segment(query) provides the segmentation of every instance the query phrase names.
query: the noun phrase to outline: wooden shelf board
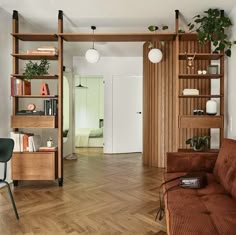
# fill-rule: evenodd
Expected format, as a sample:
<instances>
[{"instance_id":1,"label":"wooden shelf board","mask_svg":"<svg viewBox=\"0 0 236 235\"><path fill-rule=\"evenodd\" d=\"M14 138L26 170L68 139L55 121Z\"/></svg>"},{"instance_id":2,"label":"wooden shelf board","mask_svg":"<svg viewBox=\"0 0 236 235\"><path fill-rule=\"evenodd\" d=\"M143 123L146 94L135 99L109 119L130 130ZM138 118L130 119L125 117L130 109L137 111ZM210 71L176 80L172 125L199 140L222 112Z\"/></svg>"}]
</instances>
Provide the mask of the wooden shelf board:
<instances>
[{"instance_id":1,"label":"wooden shelf board","mask_svg":"<svg viewBox=\"0 0 236 235\"><path fill-rule=\"evenodd\" d=\"M223 97L223 95L179 95L179 98L219 98Z\"/></svg>"},{"instance_id":2,"label":"wooden shelf board","mask_svg":"<svg viewBox=\"0 0 236 235\"><path fill-rule=\"evenodd\" d=\"M178 152L186 152L201 153L199 154L203 153L201 154L208 153L218 153L219 151L219 149L206 149L203 151L198 152L193 150L192 148L187 149L186 147L186 149L180 148L179 147Z\"/></svg>"},{"instance_id":3,"label":"wooden shelf board","mask_svg":"<svg viewBox=\"0 0 236 235\"><path fill-rule=\"evenodd\" d=\"M176 35L175 33L136 33L118 34L120 33L112 34L94 34L70 33L59 33L58 35L62 37L65 41L75 41L80 42L78 41L85 42L91 41L104 42L131 42L138 41L142 42L149 41L172 41L175 39Z\"/></svg>"},{"instance_id":4,"label":"wooden shelf board","mask_svg":"<svg viewBox=\"0 0 236 235\"><path fill-rule=\"evenodd\" d=\"M44 115L40 116L34 115L12 115L11 118L11 128L57 128L58 118L57 116L48 116Z\"/></svg>"},{"instance_id":5,"label":"wooden shelf board","mask_svg":"<svg viewBox=\"0 0 236 235\"><path fill-rule=\"evenodd\" d=\"M55 153L59 150L54 150L56 151L41 151L31 152L27 151L23 152L13 152L14 155L14 153L21 154L39 154L37 155L41 154L39 155L44 154L46 155L50 153Z\"/></svg>"},{"instance_id":6,"label":"wooden shelf board","mask_svg":"<svg viewBox=\"0 0 236 235\"><path fill-rule=\"evenodd\" d=\"M45 34L29 33L12 33L11 35L18 39L22 40L23 41L55 41L55 43L58 39L58 38L57 34L49 34L43 33Z\"/></svg>"},{"instance_id":7,"label":"wooden shelf board","mask_svg":"<svg viewBox=\"0 0 236 235\"><path fill-rule=\"evenodd\" d=\"M195 54L195 60L217 60L221 58L224 54L220 53L216 54L210 53L196 53L196 56L195 53L187 53L188 58L189 57L193 57ZM179 55L179 59L182 60L186 60L186 54L184 53L180 53Z\"/></svg>"},{"instance_id":8,"label":"wooden shelf board","mask_svg":"<svg viewBox=\"0 0 236 235\"><path fill-rule=\"evenodd\" d=\"M223 77L223 74L203 74L205 75L199 74L201 75L197 74L179 74L179 78L182 79L215 79Z\"/></svg>"},{"instance_id":9,"label":"wooden shelf board","mask_svg":"<svg viewBox=\"0 0 236 235\"><path fill-rule=\"evenodd\" d=\"M197 39L197 33L182 33L184 34L180 33L182 34L178 34L180 40L183 41L196 41Z\"/></svg>"},{"instance_id":10,"label":"wooden shelf board","mask_svg":"<svg viewBox=\"0 0 236 235\"><path fill-rule=\"evenodd\" d=\"M203 115L180 115L179 118L179 128L222 128L224 127L223 116L217 115L219 116Z\"/></svg>"},{"instance_id":11,"label":"wooden shelf board","mask_svg":"<svg viewBox=\"0 0 236 235\"><path fill-rule=\"evenodd\" d=\"M58 56L56 55L37 55L21 54L10 54L14 57L24 60L39 60L43 59L52 60L58 60Z\"/></svg>"},{"instance_id":12,"label":"wooden shelf board","mask_svg":"<svg viewBox=\"0 0 236 235\"><path fill-rule=\"evenodd\" d=\"M54 74L48 74L46 75L36 75L31 78L33 79L58 79L58 75ZM26 75L20 74L11 74L11 76L23 79L25 76Z\"/></svg>"},{"instance_id":13,"label":"wooden shelf board","mask_svg":"<svg viewBox=\"0 0 236 235\"><path fill-rule=\"evenodd\" d=\"M59 96L51 95L17 95L19 96L15 96L13 97L20 98L52 98L57 99L58 97Z\"/></svg>"}]
</instances>

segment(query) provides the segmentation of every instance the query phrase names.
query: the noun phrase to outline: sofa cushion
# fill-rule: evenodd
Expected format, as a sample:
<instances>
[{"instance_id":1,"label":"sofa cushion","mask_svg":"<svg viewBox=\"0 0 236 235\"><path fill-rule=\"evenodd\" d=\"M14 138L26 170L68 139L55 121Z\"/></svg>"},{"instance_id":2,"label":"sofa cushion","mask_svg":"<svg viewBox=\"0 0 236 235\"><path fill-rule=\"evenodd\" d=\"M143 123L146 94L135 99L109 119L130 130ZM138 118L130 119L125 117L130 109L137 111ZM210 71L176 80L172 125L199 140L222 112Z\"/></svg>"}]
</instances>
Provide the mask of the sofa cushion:
<instances>
[{"instance_id":1,"label":"sofa cushion","mask_svg":"<svg viewBox=\"0 0 236 235\"><path fill-rule=\"evenodd\" d=\"M216 178L231 195L236 199L236 140L228 139L224 139L215 165L214 170L213 172Z\"/></svg>"},{"instance_id":2,"label":"sofa cushion","mask_svg":"<svg viewBox=\"0 0 236 235\"><path fill-rule=\"evenodd\" d=\"M236 234L236 202L220 184L216 180L213 174L207 174L208 186L201 189L184 189L179 187L169 191L168 192L165 199L166 205L166 210L168 225L168 230L170 235L180 235L184 234L193 235L207 235L212 234L217 235L221 234L234 235ZM166 179L171 179L185 174L183 173L170 173L165 175ZM165 190L177 184L180 181L176 180L167 184Z\"/></svg>"}]
</instances>

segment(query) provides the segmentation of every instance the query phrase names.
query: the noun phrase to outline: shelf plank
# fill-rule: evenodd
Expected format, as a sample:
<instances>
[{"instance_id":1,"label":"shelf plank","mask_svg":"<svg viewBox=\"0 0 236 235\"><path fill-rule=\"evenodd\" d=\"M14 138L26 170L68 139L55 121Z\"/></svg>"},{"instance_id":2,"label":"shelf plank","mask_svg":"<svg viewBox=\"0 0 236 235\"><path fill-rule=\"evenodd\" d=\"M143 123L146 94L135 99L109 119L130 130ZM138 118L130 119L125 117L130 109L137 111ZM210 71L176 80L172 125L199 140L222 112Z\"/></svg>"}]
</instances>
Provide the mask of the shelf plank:
<instances>
[{"instance_id":1,"label":"shelf plank","mask_svg":"<svg viewBox=\"0 0 236 235\"><path fill-rule=\"evenodd\" d=\"M31 78L33 79L58 79L58 75L54 74L48 74L46 75L36 75ZM11 76L16 77L22 79L26 76L22 74L11 74Z\"/></svg>"},{"instance_id":2,"label":"shelf plank","mask_svg":"<svg viewBox=\"0 0 236 235\"><path fill-rule=\"evenodd\" d=\"M197 39L197 33L182 33L184 34L180 33L182 34L178 34L179 38L179 40L184 41L196 41Z\"/></svg>"},{"instance_id":3,"label":"shelf plank","mask_svg":"<svg viewBox=\"0 0 236 235\"><path fill-rule=\"evenodd\" d=\"M140 41L138 42L153 41L172 41L175 39L176 35L175 33L132 33L122 34L118 33L110 34L97 34L71 33L59 33L58 35L64 39L66 41L89 42L87 41L104 42L135 42Z\"/></svg>"},{"instance_id":4,"label":"shelf plank","mask_svg":"<svg viewBox=\"0 0 236 235\"><path fill-rule=\"evenodd\" d=\"M178 152L186 152L199 153L203 154L208 153L206 154L211 153L209 154L214 153L218 153L219 151L219 149L206 149L203 151L199 152L195 151L191 148L185 148L187 149L180 148L179 147Z\"/></svg>"},{"instance_id":5,"label":"shelf plank","mask_svg":"<svg viewBox=\"0 0 236 235\"><path fill-rule=\"evenodd\" d=\"M11 128L57 128L58 124L57 126L58 121L56 120L58 119L57 116L48 116L26 115L15 115L11 116Z\"/></svg>"},{"instance_id":6,"label":"shelf plank","mask_svg":"<svg viewBox=\"0 0 236 235\"><path fill-rule=\"evenodd\" d=\"M52 60L57 60L58 58L58 56L56 55L41 55L43 54L38 55L20 54L10 54L14 57L19 58L17 59L28 60L39 60L43 59Z\"/></svg>"},{"instance_id":7,"label":"shelf plank","mask_svg":"<svg viewBox=\"0 0 236 235\"><path fill-rule=\"evenodd\" d=\"M221 58L224 54L222 53L215 54L213 53L196 53L196 56L195 53L187 53L188 58L189 57L193 57L195 54L195 60L217 60ZM184 53L180 53L179 55L179 59L182 60L186 60L186 54Z\"/></svg>"},{"instance_id":8,"label":"shelf plank","mask_svg":"<svg viewBox=\"0 0 236 235\"><path fill-rule=\"evenodd\" d=\"M224 128L223 116L197 115L183 115L179 116L179 128Z\"/></svg>"},{"instance_id":9,"label":"shelf plank","mask_svg":"<svg viewBox=\"0 0 236 235\"><path fill-rule=\"evenodd\" d=\"M223 95L179 95L179 98L219 98L223 97Z\"/></svg>"},{"instance_id":10,"label":"shelf plank","mask_svg":"<svg viewBox=\"0 0 236 235\"><path fill-rule=\"evenodd\" d=\"M16 38L23 41L55 41L55 43L58 39L58 35L56 34L51 34L43 33L45 34L31 33L12 33L11 35Z\"/></svg>"},{"instance_id":11,"label":"shelf plank","mask_svg":"<svg viewBox=\"0 0 236 235\"><path fill-rule=\"evenodd\" d=\"M201 74L179 74L179 78L182 79L213 79L222 78L223 76L223 74L203 74L205 75Z\"/></svg>"},{"instance_id":12,"label":"shelf plank","mask_svg":"<svg viewBox=\"0 0 236 235\"><path fill-rule=\"evenodd\" d=\"M59 97L56 95L18 95L13 97L20 98L52 98L56 99Z\"/></svg>"}]
</instances>

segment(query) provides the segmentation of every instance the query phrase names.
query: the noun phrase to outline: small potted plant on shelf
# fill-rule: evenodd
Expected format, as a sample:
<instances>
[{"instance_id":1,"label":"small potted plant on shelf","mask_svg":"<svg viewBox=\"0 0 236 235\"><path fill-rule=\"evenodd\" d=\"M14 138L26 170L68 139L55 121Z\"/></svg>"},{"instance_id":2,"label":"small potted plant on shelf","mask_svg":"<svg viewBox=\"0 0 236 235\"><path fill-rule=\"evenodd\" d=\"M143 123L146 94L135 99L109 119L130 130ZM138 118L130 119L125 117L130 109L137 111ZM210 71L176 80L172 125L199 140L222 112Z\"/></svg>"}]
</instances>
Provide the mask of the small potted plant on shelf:
<instances>
[{"instance_id":1,"label":"small potted plant on shelf","mask_svg":"<svg viewBox=\"0 0 236 235\"><path fill-rule=\"evenodd\" d=\"M34 77L33 76L43 75L48 74L49 65L50 63L45 59L41 59L39 63L30 61L25 64L23 75L25 76L25 80L30 80Z\"/></svg>"},{"instance_id":2,"label":"small potted plant on shelf","mask_svg":"<svg viewBox=\"0 0 236 235\"><path fill-rule=\"evenodd\" d=\"M231 48L233 44L236 44L236 41L233 41L229 40L229 36L225 33L225 30L231 27L232 25L231 19L220 12L224 12L223 11L218 9L208 9L206 12L205 10L203 15L197 15L193 17L194 21L188 24L190 32L196 31L197 33L197 39L199 43L203 45L207 42L212 42L215 48L213 52L213 53L217 53L224 50L226 55L229 57L231 56Z\"/></svg>"},{"instance_id":3,"label":"small potted plant on shelf","mask_svg":"<svg viewBox=\"0 0 236 235\"><path fill-rule=\"evenodd\" d=\"M189 145L194 148L192 149L195 151L202 151L207 147L209 146L210 140L210 136L193 136L193 137L188 139L187 141L186 139L186 144L191 144Z\"/></svg>"}]
</instances>

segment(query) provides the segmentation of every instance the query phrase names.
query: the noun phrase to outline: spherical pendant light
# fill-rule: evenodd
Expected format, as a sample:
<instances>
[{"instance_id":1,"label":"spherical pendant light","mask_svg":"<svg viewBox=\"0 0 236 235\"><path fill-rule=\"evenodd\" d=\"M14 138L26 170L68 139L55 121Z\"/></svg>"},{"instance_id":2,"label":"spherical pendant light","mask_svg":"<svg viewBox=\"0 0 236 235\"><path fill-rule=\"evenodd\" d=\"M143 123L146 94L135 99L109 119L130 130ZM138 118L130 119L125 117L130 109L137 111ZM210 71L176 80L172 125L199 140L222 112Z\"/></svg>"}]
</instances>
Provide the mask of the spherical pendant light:
<instances>
[{"instance_id":1,"label":"spherical pendant light","mask_svg":"<svg viewBox=\"0 0 236 235\"><path fill-rule=\"evenodd\" d=\"M163 55L161 51L162 50L156 49L158 48L154 48L150 50L148 54L148 56L149 60L153 63L159 63L162 59Z\"/></svg>"},{"instance_id":2,"label":"spherical pendant light","mask_svg":"<svg viewBox=\"0 0 236 235\"><path fill-rule=\"evenodd\" d=\"M98 51L96 49L92 48L88 50L87 51L85 55L86 59L89 63L97 63L100 57L100 55Z\"/></svg>"}]
</instances>

